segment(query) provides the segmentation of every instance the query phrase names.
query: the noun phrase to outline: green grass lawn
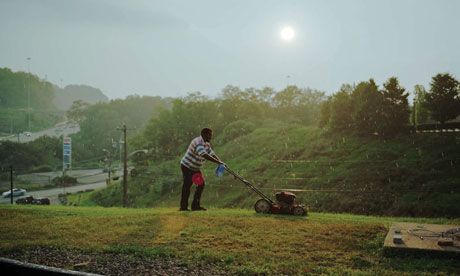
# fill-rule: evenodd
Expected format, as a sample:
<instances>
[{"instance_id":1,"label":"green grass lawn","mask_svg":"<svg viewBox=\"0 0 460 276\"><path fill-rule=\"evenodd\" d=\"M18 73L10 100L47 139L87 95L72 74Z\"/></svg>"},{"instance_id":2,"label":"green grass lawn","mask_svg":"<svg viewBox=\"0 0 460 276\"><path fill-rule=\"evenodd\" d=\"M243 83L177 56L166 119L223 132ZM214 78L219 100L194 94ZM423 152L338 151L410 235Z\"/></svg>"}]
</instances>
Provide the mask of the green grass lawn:
<instances>
[{"instance_id":1,"label":"green grass lawn","mask_svg":"<svg viewBox=\"0 0 460 276\"><path fill-rule=\"evenodd\" d=\"M242 273L297 274L306 273L319 274L323 273L332 274L356 273L369 274L460 274L460 263L451 256L445 258L428 254L406 255L385 255L382 248L384 239L390 224L395 221L460 224L460 219L427 219L376 217L342 214L312 213L307 217L296 217L255 214L252 210L236 209L213 209L206 212L179 212L173 208L134 209L91 207L42 206L1 206L0 213L0 252L37 247L70 248L84 251L107 252L163 256L173 256L181 259L186 263L213 263L223 266L231 272Z\"/></svg>"}]
</instances>

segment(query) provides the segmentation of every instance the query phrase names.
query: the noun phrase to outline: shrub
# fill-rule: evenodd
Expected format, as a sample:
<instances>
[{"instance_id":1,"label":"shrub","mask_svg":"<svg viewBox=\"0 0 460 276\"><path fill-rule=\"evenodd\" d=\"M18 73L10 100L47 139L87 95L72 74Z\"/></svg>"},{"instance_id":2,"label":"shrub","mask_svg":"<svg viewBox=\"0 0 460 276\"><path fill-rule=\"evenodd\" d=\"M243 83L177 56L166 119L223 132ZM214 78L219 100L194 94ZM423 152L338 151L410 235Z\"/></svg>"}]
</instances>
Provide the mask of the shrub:
<instances>
[{"instance_id":1,"label":"shrub","mask_svg":"<svg viewBox=\"0 0 460 276\"><path fill-rule=\"evenodd\" d=\"M49 165L40 165L40 166L33 168L32 172L36 173L45 172L49 172L53 171L53 168Z\"/></svg>"},{"instance_id":2,"label":"shrub","mask_svg":"<svg viewBox=\"0 0 460 276\"><path fill-rule=\"evenodd\" d=\"M56 185L62 185L62 183L65 183L67 185L72 184L70 185L76 184L78 183L77 178L66 175L64 176L60 176L53 178L52 182Z\"/></svg>"}]
</instances>

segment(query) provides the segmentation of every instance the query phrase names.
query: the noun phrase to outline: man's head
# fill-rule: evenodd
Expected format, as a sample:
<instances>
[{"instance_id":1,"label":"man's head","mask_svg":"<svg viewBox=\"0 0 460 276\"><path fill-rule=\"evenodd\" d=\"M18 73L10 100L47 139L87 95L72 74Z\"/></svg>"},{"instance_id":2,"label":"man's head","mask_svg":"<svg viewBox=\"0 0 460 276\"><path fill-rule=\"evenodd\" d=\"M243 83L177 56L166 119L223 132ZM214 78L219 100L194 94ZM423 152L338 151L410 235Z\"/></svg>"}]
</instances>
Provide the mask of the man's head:
<instances>
[{"instance_id":1,"label":"man's head","mask_svg":"<svg viewBox=\"0 0 460 276\"><path fill-rule=\"evenodd\" d=\"M209 128L203 128L201 131L201 135L203 138L205 142L210 142L212 138L212 130Z\"/></svg>"}]
</instances>

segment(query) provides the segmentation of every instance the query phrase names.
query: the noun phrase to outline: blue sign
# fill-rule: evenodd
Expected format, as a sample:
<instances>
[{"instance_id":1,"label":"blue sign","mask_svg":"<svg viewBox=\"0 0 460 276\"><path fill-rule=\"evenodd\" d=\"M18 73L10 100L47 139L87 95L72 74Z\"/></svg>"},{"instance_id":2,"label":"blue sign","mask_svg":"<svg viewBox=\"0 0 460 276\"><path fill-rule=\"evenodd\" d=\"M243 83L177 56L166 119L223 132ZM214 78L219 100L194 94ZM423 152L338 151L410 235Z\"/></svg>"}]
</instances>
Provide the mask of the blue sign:
<instances>
[{"instance_id":1,"label":"blue sign","mask_svg":"<svg viewBox=\"0 0 460 276\"><path fill-rule=\"evenodd\" d=\"M63 140L63 169L70 169L71 167L71 138L69 137L64 137Z\"/></svg>"}]
</instances>

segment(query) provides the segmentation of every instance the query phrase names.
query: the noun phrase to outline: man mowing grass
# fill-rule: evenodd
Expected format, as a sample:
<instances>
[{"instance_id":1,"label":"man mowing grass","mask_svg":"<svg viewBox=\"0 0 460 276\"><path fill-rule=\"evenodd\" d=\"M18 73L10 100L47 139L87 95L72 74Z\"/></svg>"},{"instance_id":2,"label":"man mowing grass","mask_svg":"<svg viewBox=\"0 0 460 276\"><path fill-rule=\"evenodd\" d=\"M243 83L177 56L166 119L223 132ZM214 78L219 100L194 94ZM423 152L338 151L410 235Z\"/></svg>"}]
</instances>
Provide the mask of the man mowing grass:
<instances>
[{"instance_id":1,"label":"man mowing grass","mask_svg":"<svg viewBox=\"0 0 460 276\"><path fill-rule=\"evenodd\" d=\"M191 142L184 156L181 161L181 169L183 176L183 183L180 207L180 211L189 211L188 206L188 200L192 184L195 183L197 186L191 208L192 211L204 211L207 209L200 205L201 195L205 185L204 178L200 170L206 159L217 164L224 164L215 154L211 147L210 142L212 138L212 130L209 128L205 128L201 130L201 136L194 138Z\"/></svg>"}]
</instances>

